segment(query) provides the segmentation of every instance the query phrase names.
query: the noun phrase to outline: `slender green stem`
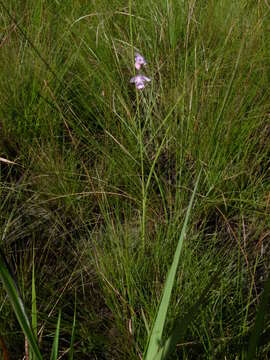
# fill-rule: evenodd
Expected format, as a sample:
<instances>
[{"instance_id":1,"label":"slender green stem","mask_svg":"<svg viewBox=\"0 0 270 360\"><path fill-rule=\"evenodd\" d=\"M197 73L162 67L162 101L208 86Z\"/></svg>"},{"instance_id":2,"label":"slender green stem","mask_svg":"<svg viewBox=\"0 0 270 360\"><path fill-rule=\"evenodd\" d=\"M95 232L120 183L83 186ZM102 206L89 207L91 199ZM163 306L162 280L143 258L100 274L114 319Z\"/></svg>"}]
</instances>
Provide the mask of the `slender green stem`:
<instances>
[{"instance_id":1,"label":"slender green stem","mask_svg":"<svg viewBox=\"0 0 270 360\"><path fill-rule=\"evenodd\" d=\"M146 215L146 211L147 201L145 189L144 170L144 155L143 136L142 123L140 113L140 103L138 91L136 88L136 113L138 121L138 139L140 151L141 176L141 183L142 205L142 209L141 230L142 250L142 254L144 253L145 245L145 231ZM132 10L132 0L129 0L129 24L131 49L132 63L134 63L134 44L133 33ZM133 66L133 75L136 76L135 66Z\"/></svg>"},{"instance_id":2,"label":"slender green stem","mask_svg":"<svg viewBox=\"0 0 270 360\"><path fill-rule=\"evenodd\" d=\"M147 195L145 190L144 175L144 157L143 152L144 154L143 147L143 140L142 133L141 120L139 116L139 134L140 150L141 170L141 183L142 189L141 187L142 193L142 218L141 223L142 229L141 227L142 247L142 254L144 254L145 246L145 229L146 217L147 199Z\"/></svg>"}]
</instances>

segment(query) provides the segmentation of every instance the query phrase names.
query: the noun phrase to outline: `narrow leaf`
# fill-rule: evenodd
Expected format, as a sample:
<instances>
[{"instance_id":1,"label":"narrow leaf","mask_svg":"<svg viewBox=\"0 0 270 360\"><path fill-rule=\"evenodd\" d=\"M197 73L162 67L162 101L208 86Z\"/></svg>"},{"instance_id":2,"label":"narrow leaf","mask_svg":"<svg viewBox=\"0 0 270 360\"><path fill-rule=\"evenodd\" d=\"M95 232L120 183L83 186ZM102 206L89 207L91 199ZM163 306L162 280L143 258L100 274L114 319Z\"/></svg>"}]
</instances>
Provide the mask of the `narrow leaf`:
<instances>
[{"instance_id":1,"label":"narrow leaf","mask_svg":"<svg viewBox=\"0 0 270 360\"><path fill-rule=\"evenodd\" d=\"M36 295L35 278L35 273L34 256L34 249L33 251L33 257L32 274L32 326L36 339L37 337L37 312Z\"/></svg>"},{"instance_id":2,"label":"narrow leaf","mask_svg":"<svg viewBox=\"0 0 270 360\"><path fill-rule=\"evenodd\" d=\"M9 271L7 263L3 254L0 251L0 277L3 283L5 289L8 295L9 299L14 311L18 321L22 329L32 351L36 358L36 359L41 360L42 358L35 336L31 328L30 322L27 316L26 311L18 290L16 283L11 274L11 271Z\"/></svg>"},{"instance_id":3,"label":"narrow leaf","mask_svg":"<svg viewBox=\"0 0 270 360\"><path fill-rule=\"evenodd\" d=\"M161 301L151 334L149 342L145 359L148 360L156 359L156 357L161 345L163 331L165 324L168 309L172 291L173 286L178 266L183 243L186 233L187 226L191 211L194 199L197 189L200 177L201 172L200 170L193 192L188 208L176 250L174 256L173 262L169 271L167 277Z\"/></svg>"},{"instance_id":4,"label":"narrow leaf","mask_svg":"<svg viewBox=\"0 0 270 360\"><path fill-rule=\"evenodd\" d=\"M58 319L57 324L56 330L54 338L52 350L50 360L57 360L58 353L59 341L60 326L61 320L61 311L59 311Z\"/></svg>"},{"instance_id":5,"label":"narrow leaf","mask_svg":"<svg viewBox=\"0 0 270 360\"><path fill-rule=\"evenodd\" d=\"M76 323L76 302L75 304L74 315L72 328L72 332L70 344L69 359L69 360L73 360L74 348L75 331Z\"/></svg>"},{"instance_id":6,"label":"narrow leaf","mask_svg":"<svg viewBox=\"0 0 270 360\"><path fill-rule=\"evenodd\" d=\"M221 272L219 271L214 274L202 292L198 300L191 306L186 315L182 317L175 320L172 332L166 341L163 347L159 352L155 360L164 359L168 358L168 357L175 349L177 344L183 339L188 328L192 321L197 317L199 313L200 307L206 303L208 293L218 279Z\"/></svg>"}]
</instances>

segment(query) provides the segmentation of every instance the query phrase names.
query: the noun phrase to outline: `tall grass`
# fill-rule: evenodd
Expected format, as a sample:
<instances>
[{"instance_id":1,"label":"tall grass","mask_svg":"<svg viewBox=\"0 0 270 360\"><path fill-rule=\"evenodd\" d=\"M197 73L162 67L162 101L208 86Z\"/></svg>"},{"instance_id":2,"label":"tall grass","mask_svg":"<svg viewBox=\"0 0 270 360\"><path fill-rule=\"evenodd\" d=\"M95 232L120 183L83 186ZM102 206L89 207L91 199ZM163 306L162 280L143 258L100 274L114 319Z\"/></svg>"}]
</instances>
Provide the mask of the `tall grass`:
<instances>
[{"instance_id":1,"label":"tall grass","mask_svg":"<svg viewBox=\"0 0 270 360\"><path fill-rule=\"evenodd\" d=\"M0 0L2 35L0 41L0 177L0 245L16 277L25 309L32 314L32 325L43 356L49 359L60 310L59 355L66 355L71 347L70 358L138 359L143 357L151 331L197 177L202 168L195 203L189 220L188 235L183 243L180 262L171 296L162 339L170 339L174 349L170 358L197 359L246 358L250 347L258 358L266 358L269 350L269 316L262 308L261 293L268 275L269 193L269 9L267 2L229 1L147 1L97 0L89 2L29 0L25 2ZM0 334L11 356L18 358L24 355L24 337L6 295L4 288L0 288ZM137 91L129 82L134 73L133 56L138 51L148 60L144 73L152 80L143 91ZM264 327L255 317L264 314ZM76 330L73 322L76 302ZM172 348L165 342L164 349Z\"/></svg>"}]
</instances>

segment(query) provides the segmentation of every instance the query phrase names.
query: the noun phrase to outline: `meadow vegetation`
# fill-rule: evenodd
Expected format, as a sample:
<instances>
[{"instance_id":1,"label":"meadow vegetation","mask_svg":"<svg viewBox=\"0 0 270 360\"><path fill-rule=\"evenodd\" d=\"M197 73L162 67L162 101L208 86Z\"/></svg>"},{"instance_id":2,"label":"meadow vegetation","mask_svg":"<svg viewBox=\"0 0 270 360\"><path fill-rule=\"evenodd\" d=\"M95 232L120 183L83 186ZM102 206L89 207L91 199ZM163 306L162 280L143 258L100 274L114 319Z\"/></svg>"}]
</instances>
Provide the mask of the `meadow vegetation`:
<instances>
[{"instance_id":1,"label":"meadow vegetation","mask_svg":"<svg viewBox=\"0 0 270 360\"><path fill-rule=\"evenodd\" d=\"M269 271L270 206L270 5L267 1L197 0L92 1L72 0L0 0L0 77L0 246L17 283L29 317L33 316L33 295L36 303L36 332L43 357L49 359L60 310L59 355L68 358L75 312L76 322L73 349L73 359L139 359L145 357L147 344L156 316L160 300L199 173L198 186L191 209L165 324L164 337L168 336L178 320L182 327L170 359L248 359L256 317ZM5 343L10 359L22 359L25 354L25 338L12 308L4 286L0 282L0 337ZM270 314L264 310L260 336L256 341L256 359L267 359L269 354ZM151 80L143 90L137 90L130 80L135 73L134 52L142 54L148 62L143 71Z\"/></svg>"}]
</instances>

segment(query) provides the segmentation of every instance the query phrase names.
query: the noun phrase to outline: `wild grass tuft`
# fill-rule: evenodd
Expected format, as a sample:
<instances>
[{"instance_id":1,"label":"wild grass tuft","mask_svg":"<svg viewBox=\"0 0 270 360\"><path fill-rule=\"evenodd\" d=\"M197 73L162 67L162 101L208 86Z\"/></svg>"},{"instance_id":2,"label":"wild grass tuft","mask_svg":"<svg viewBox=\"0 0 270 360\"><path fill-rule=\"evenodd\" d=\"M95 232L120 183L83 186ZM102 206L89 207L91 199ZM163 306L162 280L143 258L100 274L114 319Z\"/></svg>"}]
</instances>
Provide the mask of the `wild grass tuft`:
<instances>
[{"instance_id":1,"label":"wild grass tuft","mask_svg":"<svg viewBox=\"0 0 270 360\"><path fill-rule=\"evenodd\" d=\"M116 0L110 3L100 0L89 2L29 0L25 2L0 1L2 34L0 38L0 245L6 261L1 264L3 285L0 289L0 344L4 344L10 357L22 358L26 352L24 335L16 317L22 318L24 310L33 317L20 323L29 338L33 335L44 358L49 358L55 337L53 359L68 354L69 358L130 359L143 358L160 302L198 174L202 170L177 271L162 334L163 355L180 359L247 358L249 352L264 360L269 352L269 316L265 309L267 295L269 218L269 112L269 7L267 2L228 1L128 1ZM134 52L142 54L148 62L142 73L152 79L141 92L129 81L135 73ZM17 280L20 297L6 267L6 263Z\"/></svg>"}]
</instances>

